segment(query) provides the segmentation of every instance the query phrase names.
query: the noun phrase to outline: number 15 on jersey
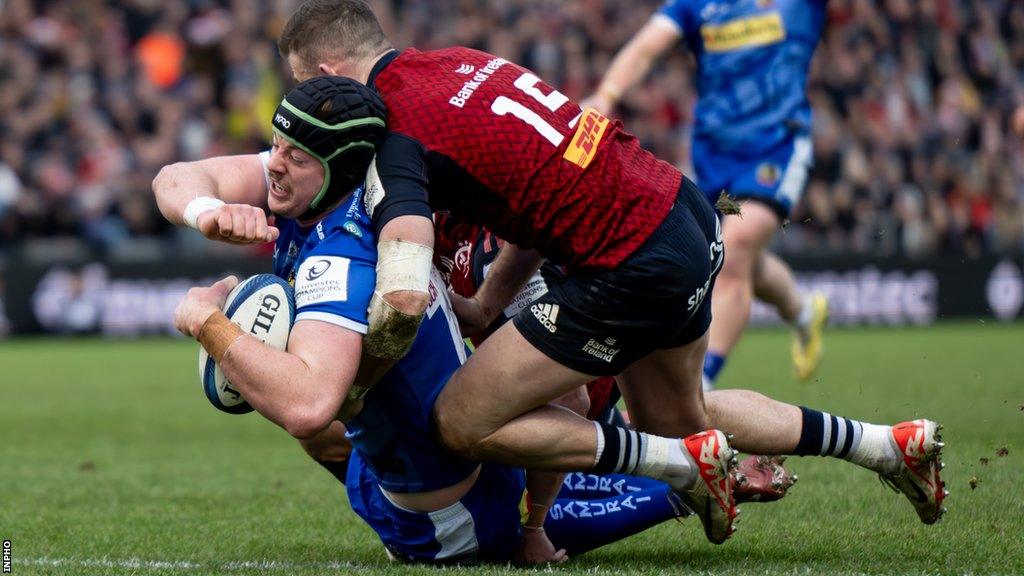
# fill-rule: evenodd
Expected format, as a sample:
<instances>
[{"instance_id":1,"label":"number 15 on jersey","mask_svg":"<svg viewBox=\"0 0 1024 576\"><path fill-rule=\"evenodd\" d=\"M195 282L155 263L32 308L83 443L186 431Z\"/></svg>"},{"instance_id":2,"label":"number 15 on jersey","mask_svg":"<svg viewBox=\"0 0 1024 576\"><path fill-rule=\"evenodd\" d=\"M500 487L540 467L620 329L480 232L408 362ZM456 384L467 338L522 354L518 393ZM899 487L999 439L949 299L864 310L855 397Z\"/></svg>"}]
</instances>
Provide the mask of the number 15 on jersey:
<instances>
[{"instance_id":1,"label":"number 15 on jersey","mask_svg":"<svg viewBox=\"0 0 1024 576\"><path fill-rule=\"evenodd\" d=\"M563 158L583 168L587 167L596 153L598 145L608 124L608 119L591 108L583 111L569 122L567 129L577 128ZM539 114L522 103L505 96L498 96L491 105L491 111L498 116L509 114L521 120L534 129L557 149L567 137ZM545 95L537 85L541 83L538 77L528 72L523 74L514 82L513 86L551 112L555 112L570 100L556 89Z\"/></svg>"}]
</instances>

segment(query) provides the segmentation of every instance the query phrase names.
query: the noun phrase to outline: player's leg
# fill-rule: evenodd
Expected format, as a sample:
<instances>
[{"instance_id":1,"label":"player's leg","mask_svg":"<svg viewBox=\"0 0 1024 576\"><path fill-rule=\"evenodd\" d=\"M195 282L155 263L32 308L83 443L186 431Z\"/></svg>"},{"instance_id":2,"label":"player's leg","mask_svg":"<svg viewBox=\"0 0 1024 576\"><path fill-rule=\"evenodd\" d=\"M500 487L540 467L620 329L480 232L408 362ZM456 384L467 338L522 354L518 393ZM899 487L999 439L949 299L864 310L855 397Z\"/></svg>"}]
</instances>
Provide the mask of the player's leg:
<instances>
[{"instance_id":1,"label":"player's leg","mask_svg":"<svg viewBox=\"0 0 1024 576\"><path fill-rule=\"evenodd\" d=\"M524 519L524 526L531 527L543 526L552 503L557 497L564 483L565 477L565 472L549 472L532 469L526 475L527 491L530 497L530 506ZM567 409L583 417L587 415L590 405L590 399L586 386L580 386L552 401L553 405ZM524 560L526 555L524 551Z\"/></svg>"},{"instance_id":2,"label":"player's leg","mask_svg":"<svg viewBox=\"0 0 1024 576\"><path fill-rule=\"evenodd\" d=\"M593 466L597 444L592 423L569 410L548 405L553 400L577 388L592 378L551 360L523 338L513 324L509 322L486 340L451 378L439 396L435 405L435 418L442 442L451 449L471 458L542 470L563 471L587 470Z\"/></svg>"},{"instance_id":3,"label":"player's leg","mask_svg":"<svg viewBox=\"0 0 1024 576\"><path fill-rule=\"evenodd\" d=\"M709 339L706 331L703 336L684 346L655 352L626 368L616 379L629 411L631 423L638 430L662 435L683 437L708 428L710 422L701 385L701 372Z\"/></svg>"},{"instance_id":4,"label":"player's leg","mask_svg":"<svg viewBox=\"0 0 1024 576\"><path fill-rule=\"evenodd\" d=\"M565 549L570 557L617 541L669 520L688 516L690 511L679 495L666 484L647 478L623 475L602 475L575 473L567 476L558 498L552 506L544 526L547 535L556 549ZM781 466L762 456L765 462L760 470L748 467L750 473L759 475L751 481L761 484L758 489L750 491L750 496L765 502L782 498L793 481ZM741 498L737 487L737 502ZM774 481L779 487L770 486Z\"/></svg>"},{"instance_id":5,"label":"player's leg","mask_svg":"<svg viewBox=\"0 0 1024 576\"><path fill-rule=\"evenodd\" d=\"M673 339L705 298L721 260L720 244L715 235L717 217L693 184L684 180L675 208L641 250L614 270L576 273L561 281L483 343L465 365L456 372L438 398L434 415L443 443L471 457L541 470L636 474L661 479L703 505L713 501L721 513L705 525L710 539L720 543L729 534L735 511L729 474L733 454L723 434L714 430L681 440L590 421L546 403L598 375L618 374L638 360L661 372L657 385L674 391L685 399L664 407L667 412L682 412L665 418L665 429L696 431L707 421L699 394L701 341L686 340L690 347L652 352ZM685 357L693 374L683 378L678 363ZM698 466L691 454L703 450L711 456ZM651 421L652 430L661 424Z\"/></svg>"},{"instance_id":6,"label":"player's leg","mask_svg":"<svg viewBox=\"0 0 1024 576\"><path fill-rule=\"evenodd\" d=\"M727 256L714 288L712 299L714 318L711 328L708 349L703 371L707 388L713 386L729 355L739 341L748 322L754 290L754 272L762 253L781 223L779 216L764 204L754 201L743 202L742 215L726 215L723 219L723 237Z\"/></svg>"},{"instance_id":7,"label":"player's leg","mask_svg":"<svg viewBox=\"0 0 1024 576\"><path fill-rule=\"evenodd\" d=\"M708 395L707 408L714 424L733 434L731 445L739 450L752 453L774 455L824 456L844 459L880 474L883 479L894 485L910 499L922 521L929 524L935 522L944 512L942 505L946 492L940 476L942 443L938 425L928 420L905 422L892 426L871 424L773 400L759 393L747 390L722 390Z\"/></svg>"},{"instance_id":8,"label":"player's leg","mask_svg":"<svg viewBox=\"0 0 1024 576\"><path fill-rule=\"evenodd\" d=\"M735 511L729 474L733 454L723 434L715 431L693 435L682 441L590 421L568 410L546 405L554 397L593 378L561 365L534 348L519 332L515 324L507 324L486 341L448 383L435 405L435 417L443 443L453 449L474 458L541 470L636 474L663 480L700 507L708 538L721 543L731 532ZM708 502L721 503L712 519L706 511ZM703 449L713 461L694 462Z\"/></svg>"},{"instance_id":9,"label":"player's leg","mask_svg":"<svg viewBox=\"0 0 1024 576\"><path fill-rule=\"evenodd\" d=\"M759 259L755 264L753 279L754 297L774 307L782 320L791 325L796 325L801 314L805 309L804 298L798 290L791 268L775 254L766 249L761 251Z\"/></svg>"},{"instance_id":10,"label":"player's leg","mask_svg":"<svg viewBox=\"0 0 1024 576\"><path fill-rule=\"evenodd\" d=\"M715 318L705 370L705 383L710 387L740 338L748 320L752 296L757 296L775 307L783 318L792 319L798 329L794 351L794 366L800 379L810 378L820 358L820 326L824 324L825 299L815 299L811 308L806 308L804 299L798 295L791 271L785 263L764 251L774 234L802 195L812 159L811 140L806 136L795 136L755 159L732 157L703 145L694 147L695 166L701 179L716 186L704 190L712 201L723 187L736 199L743 200L742 215L728 216L723 224L726 250L729 255L714 292Z\"/></svg>"},{"instance_id":11,"label":"player's leg","mask_svg":"<svg viewBox=\"0 0 1024 576\"><path fill-rule=\"evenodd\" d=\"M764 250L756 266L754 276L754 291L755 297L775 307L779 315L794 331L792 347L792 355L794 370L798 379L807 380L812 376L820 362L823 353L822 334L827 317L828 309L826 298L820 294L801 294L798 290L791 270L787 264L768 250Z\"/></svg>"},{"instance_id":12,"label":"player's leg","mask_svg":"<svg viewBox=\"0 0 1024 576\"><path fill-rule=\"evenodd\" d=\"M732 478L722 479L704 473L703 461L723 457L730 459L732 467L737 463L731 450L722 453L716 440L712 438L697 442L690 442L691 434L709 427L710 420L705 410L701 383L703 359L707 348L708 336L705 328L710 319L707 314L708 305L706 301L692 322L703 335L685 345L669 349L656 351L626 368L617 378L623 396L630 411L631 422L637 430L672 436L688 437L684 445L688 459L694 463L693 470L701 473L690 490L680 492L688 508L700 516L708 537L713 542L717 540L716 530L727 530L731 535L733 520L737 513L733 492Z\"/></svg>"},{"instance_id":13,"label":"player's leg","mask_svg":"<svg viewBox=\"0 0 1024 576\"><path fill-rule=\"evenodd\" d=\"M435 419L442 440L449 448L473 458L532 469L567 472L584 471L639 473L662 479L679 487L686 487L694 481L693 465L684 456L677 439L661 438L607 425L599 425L569 410L549 405L552 400L576 388L593 377L565 367L534 348L520 333L514 323L505 325L486 341L450 379L435 404ZM644 448L653 441L657 446L656 450ZM654 464L643 459L661 459Z\"/></svg>"},{"instance_id":14,"label":"player's leg","mask_svg":"<svg viewBox=\"0 0 1024 576\"><path fill-rule=\"evenodd\" d=\"M652 488L663 486L664 482L645 477L620 474L608 474L604 475L580 472L566 474L557 498L563 500L595 500L604 499L615 496L621 496Z\"/></svg>"},{"instance_id":15,"label":"player's leg","mask_svg":"<svg viewBox=\"0 0 1024 576\"><path fill-rule=\"evenodd\" d=\"M687 516L690 512L678 494L666 484L644 479L646 486L635 490L602 498L570 498L560 497L553 506L543 527L555 549L565 549L570 558L587 551L618 541L669 520Z\"/></svg>"}]
</instances>

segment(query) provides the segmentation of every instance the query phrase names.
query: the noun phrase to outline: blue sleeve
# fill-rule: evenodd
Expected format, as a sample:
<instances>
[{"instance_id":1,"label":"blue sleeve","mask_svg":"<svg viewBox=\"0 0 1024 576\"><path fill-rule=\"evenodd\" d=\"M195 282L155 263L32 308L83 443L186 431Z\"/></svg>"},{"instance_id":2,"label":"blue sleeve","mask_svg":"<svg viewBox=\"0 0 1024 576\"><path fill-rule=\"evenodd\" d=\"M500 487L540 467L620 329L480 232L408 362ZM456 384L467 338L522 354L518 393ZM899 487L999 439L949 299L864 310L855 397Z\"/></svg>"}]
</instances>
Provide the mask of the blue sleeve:
<instances>
[{"instance_id":1,"label":"blue sleeve","mask_svg":"<svg viewBox=\"0 0 1024 576\"><path fill-rule=\"evenodd\" d=\"M693 35L697 32L695 20L693 17L693 11L688 0L667 0L665 3L655 15L655 17L660 16L666 17L678 26L683 36Z\"/></svg>"},{"instance_id":2,"label":"blue sleeve","mask_svg":"<svg viewBox=\"0 0 1024 576\"><path fill-rule=\"evenodd\" d=\"M318 320L341 326L363 334L367 332L367 311L375 283L376 254L367 248L366 244L347 234L336 231L316 247L301 263L295 278L296 321L307 320Z\"/></svg>"}]
</instances>

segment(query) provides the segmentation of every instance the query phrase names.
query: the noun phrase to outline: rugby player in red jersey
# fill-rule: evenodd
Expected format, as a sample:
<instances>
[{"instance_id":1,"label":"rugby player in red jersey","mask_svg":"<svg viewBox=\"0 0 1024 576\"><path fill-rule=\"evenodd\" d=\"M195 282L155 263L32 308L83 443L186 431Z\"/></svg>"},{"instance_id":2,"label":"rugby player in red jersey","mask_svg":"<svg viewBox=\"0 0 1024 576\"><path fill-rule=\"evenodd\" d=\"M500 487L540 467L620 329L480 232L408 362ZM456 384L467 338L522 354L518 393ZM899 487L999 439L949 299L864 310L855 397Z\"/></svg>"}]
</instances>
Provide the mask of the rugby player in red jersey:
<instances>
[{"instance_id":1,"label":"rugby player in red jersey","mask_svg":"<svg viewBox=\"0 0 1024 576\"><path fill-rule=\"evenodd\" d=\"M447 210L464 222L481 224L508 241L473 298L455 301L467 334L486 328L545 259L566 268L566 276L492 335L446 385L434 409L440 436L447 446L466 455L532 469L644 475L669 482L701 517L709 540L719 544L731 534L736 511L729 471L733 453L724 433L711 429L701 390L701 372L711 314L707 296L724 259L718 215L692 182L645 150L617 122L580 107L526 69L495 56L459 47L426 52L393 50L372 12L359 0L307 0L284 28L278 45L298 80L320 75L347 75L376 89L388 106L388 133L367 176L366 206L378 233L378 275L367 345L385 359L399 357L413 338L417 319L424 307L433 240L432 211ZM820 454L845 458L884 474L908 496L926 524L938 520L943 497L936 423L922 419L893 427L871 425L781 403L750 393L741 395L716 422L735 435L734 446L754 453ZM639 432L594 422L548 405L549 401L601 375L615 375ZM558 486L530 485L535 501L553 498Z\"/></svg>"}]
</instances>

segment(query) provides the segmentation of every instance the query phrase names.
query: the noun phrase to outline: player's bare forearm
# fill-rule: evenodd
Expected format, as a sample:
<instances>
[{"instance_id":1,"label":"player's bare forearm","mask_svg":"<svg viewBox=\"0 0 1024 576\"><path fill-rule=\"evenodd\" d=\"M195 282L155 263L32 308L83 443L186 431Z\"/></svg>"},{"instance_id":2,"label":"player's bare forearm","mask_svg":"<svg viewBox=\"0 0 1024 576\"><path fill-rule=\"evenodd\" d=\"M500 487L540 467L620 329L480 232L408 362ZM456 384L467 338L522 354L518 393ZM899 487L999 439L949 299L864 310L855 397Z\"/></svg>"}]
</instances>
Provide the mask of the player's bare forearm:
<instances>
[{"instance_id":1,"label":"player's bare forearm","mask_svg":"<svg viewBox=\"0 0 1024 576\"><path fill-rule=\"evenodd\" d=\"M274 241L280 232L267 219L267 193L263 165L258 155L217 157L193 162L183 162L164 166L154 180L152 186L159 208L167 220L176 225L193 227L209 239L232 244L256 244Z\"/></svg>"},{"instance_id":2,"label":"player's bare forearm","mask_svg":"<svg viewBox=\"0 0 1024 576\"><path fill-rule=\"evenodd\" d=\"M160 211L169 222L176 225L185 225L183 214L188 203L200 196L217 199L229 204L245 204L266 209L266 187L262 165L257 154L219 157L190 162L181 162L164 166L153 180L152 187Z\"/></svg>"},{"instance_id":3,"label":"player's bare forearm","mask_svg":"<svg viewBox=\"0 0 1024 576\"><path fill-rule=\"evenodd\" d=\"M544 531L544 525L548 511L556 498L564 478L564 473L539 472L527 470L526 475L526 484L529 497L529 506L528 515L523 525L523 534L516 560L521 565L560 563L568 559L565 549L556 550Z\"/></svg>"},{"instance_id":4,"label":"player's bare forearm","mask_svg":"<svg viewBox=\"0 0 1024 576\"><path fill-rule=\"evenodd\" d=\"M323 430L337 418L354 379L361 347L361 334L317 321L304 321L297 324L290 338L288 351L275 350L250 336L245 336L229 347L219 364L230 382L256 410L297 438L310 438Z\"/></svg>"},{"instance_id":5,"label":"player's bare forearm","mask_svg":"<svg viewBox=\"0 0 1024 576\"><path fill-rule=\"evenodd\" d=\"M547 513L560 491L565 477L565 473L531 471L527 470L527 488L530 498L530 508L526 526L543 526ZM585 384L573 390L550 403L570 410L580 416L585 417L590 407L590 400Z\"/></svg>"},{"instance_id":6,"label":"player's bare forearm","mask_svg":"<svg viewBox=\"0 0 1024 576\"><path fill-rule=\"evenodd\" d=\"M485 326L495 319L504 307L508 305L540 267L543 261L541 255L535 250L526 250L507 242L501 249L490 268L484 281L474 296L478 303L484 316Z\"/></svg>"},{"instance_id":7,"label":"player's bare forearm","mask_svg":"<svg viewBox=\"0 0 1024 576\"><path fill-rule=\"evenodd\" d=\"M595 98L610 109L602 110L597 106L600 112L608 114L621 97L647 75L655 61L678 41L680 33L669 25L656 19L652 19L617 53L599 85Z\"/></svg>"},{"instance_id":8,"label":"player's bare forearm","mask_svg":"<svg viewBox=\"0 0 1024 576\"><path fill-rule=\"evenodd\" d=\"M395 217L386 223L378 235L378 244L386 241L393 240L415 243L433 248L434 242L434 231L433 222L428 218L416 215Z\"/></svg>"}]
</instances>

